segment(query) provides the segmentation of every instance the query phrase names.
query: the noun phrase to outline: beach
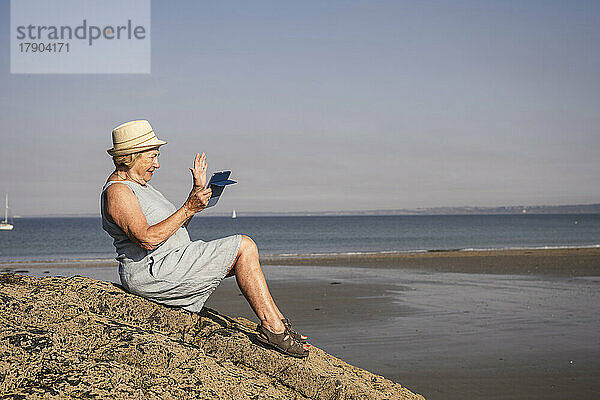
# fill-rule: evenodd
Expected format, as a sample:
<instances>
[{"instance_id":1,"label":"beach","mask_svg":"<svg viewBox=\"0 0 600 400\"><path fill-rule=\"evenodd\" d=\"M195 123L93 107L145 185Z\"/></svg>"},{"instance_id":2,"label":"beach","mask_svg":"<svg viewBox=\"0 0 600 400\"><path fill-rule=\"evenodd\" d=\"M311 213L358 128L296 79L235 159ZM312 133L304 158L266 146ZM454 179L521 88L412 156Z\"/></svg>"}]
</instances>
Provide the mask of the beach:
<instances>
[{"instance_id":1,"label":"beach","mask_svg":"<svg viewBox=\"0 0 600 400\"><path fill-rule=\"evenodd\" d=\"M280 308L315 345L350 363L382 375L432 399L529 399L534 398L557 399L568 398L593 399L600 390L600 344L597 333L600 328L600 318L595 309L600 299L600 248L574 248L568 249L510 250L284 256L265 256L262 261L269 285ZM118 282L116 263L96 261L80 263L2 263L0 270L39 276L76 274ZM225 314L256 320L233 279L225 279L205 305Z\"/></svg>"}]
</instances>

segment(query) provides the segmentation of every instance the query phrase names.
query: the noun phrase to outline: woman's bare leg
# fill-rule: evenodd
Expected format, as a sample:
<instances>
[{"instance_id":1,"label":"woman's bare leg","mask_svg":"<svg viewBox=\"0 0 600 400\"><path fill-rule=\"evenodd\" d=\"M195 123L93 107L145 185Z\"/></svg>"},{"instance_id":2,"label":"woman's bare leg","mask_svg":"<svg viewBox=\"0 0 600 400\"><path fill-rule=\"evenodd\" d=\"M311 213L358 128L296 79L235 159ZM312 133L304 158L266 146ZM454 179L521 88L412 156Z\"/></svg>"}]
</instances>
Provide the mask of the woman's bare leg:
<instances>
[{"instance_id":1,"label":"woman's bare leg","mask_svg":"<svg viewBox=\"0 0 600 400\"><path fill-rule=\"evenodd\" d=\"M255 313L267 329L274 333L280 333L284 331L285 327L281 321L284 317L276 305L270 293L259 262L259 256L257 247L253 240L246 235L242 235L242 242L236 259L232 267L227 276L236 276L236 280L240 289ZM304 345L305 349L311 345Z\"/></svg>"}]
</instances>

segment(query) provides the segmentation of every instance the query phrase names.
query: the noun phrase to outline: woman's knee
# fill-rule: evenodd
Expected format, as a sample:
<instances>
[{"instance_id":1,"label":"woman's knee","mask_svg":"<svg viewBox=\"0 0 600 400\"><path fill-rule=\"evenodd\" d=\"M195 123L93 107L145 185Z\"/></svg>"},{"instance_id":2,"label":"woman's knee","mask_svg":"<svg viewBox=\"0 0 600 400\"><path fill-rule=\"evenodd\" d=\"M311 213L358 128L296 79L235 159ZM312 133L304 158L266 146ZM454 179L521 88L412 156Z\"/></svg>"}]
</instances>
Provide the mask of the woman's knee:
<instances>
[{"instance_id":1,"label":"woman's knee","mask_svg":"<svg viewBox=\"0 0 600 400\"><path fill-rule=\"evenodd\" d=\"M245 235L240 235L242 236L242 240L240 246L240 255L246 254L250 254L254 253L258 254L258 249L256 244L249 236Z\"/></svg>"}]
</instances>

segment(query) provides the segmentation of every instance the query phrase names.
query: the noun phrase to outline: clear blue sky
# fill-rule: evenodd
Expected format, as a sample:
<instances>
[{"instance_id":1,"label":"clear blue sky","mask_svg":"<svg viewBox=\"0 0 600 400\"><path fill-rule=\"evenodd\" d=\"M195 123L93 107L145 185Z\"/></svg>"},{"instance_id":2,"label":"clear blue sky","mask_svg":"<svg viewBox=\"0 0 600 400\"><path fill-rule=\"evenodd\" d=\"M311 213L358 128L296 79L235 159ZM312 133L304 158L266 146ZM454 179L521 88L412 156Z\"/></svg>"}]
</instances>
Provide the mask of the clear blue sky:
<instances>
[{"instance_id":1,"label":"clear blue sky","mask_svg":"<svg viewBox=\"0 0 600 400\"><path fill-rule=\"evenodd\" d=\"M152 1L152 73L148 75L10 75L9 44L10 3L0 0L0 130L0 192L9 191L13 212L18 215L97 213L99 192L113 166L105 150L111 146L110 129L126 120L148 118L159 137L170 142L161 153L161 169L150 182L178 206L184 201L190 186L189 167L196 151L207 153L210 170L231 169L239 184L228 190L215 211L299 211L389 209L439 206L565 204L600 202L600 77L600 1L334 1L258 2Z\"/></svg>"}]
</instances>

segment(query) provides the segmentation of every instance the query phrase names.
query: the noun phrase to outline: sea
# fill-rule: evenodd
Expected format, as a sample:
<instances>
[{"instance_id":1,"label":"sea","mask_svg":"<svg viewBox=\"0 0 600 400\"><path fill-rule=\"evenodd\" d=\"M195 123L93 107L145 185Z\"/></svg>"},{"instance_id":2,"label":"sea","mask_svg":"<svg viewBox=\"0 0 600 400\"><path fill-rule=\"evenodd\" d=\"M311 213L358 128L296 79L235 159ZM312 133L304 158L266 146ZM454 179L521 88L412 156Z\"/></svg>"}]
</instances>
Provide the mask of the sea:
<instances>
[{"instance_id":1,"label":"sea","mask_svg":"<svg viewBox=\"0 0 600 400\"><path fill-rule=\"evenodd\" d=\"M234 234L243 233L253 238L263 255L320 254L342 254L416 251L420 252L454 250L554 248L585 247L600 247L600 214L532 214L526 215L452 215L384 216L239 216L235 220L229 217L197 216L192 220L188 228L191 239L207 241ZM20 218L14 220L14 229L10 231L0 231L0 262L55 261L100 261L114 259L115 255L112 239L102 230L100 217Z\"/></svg>"}]
</instances>

